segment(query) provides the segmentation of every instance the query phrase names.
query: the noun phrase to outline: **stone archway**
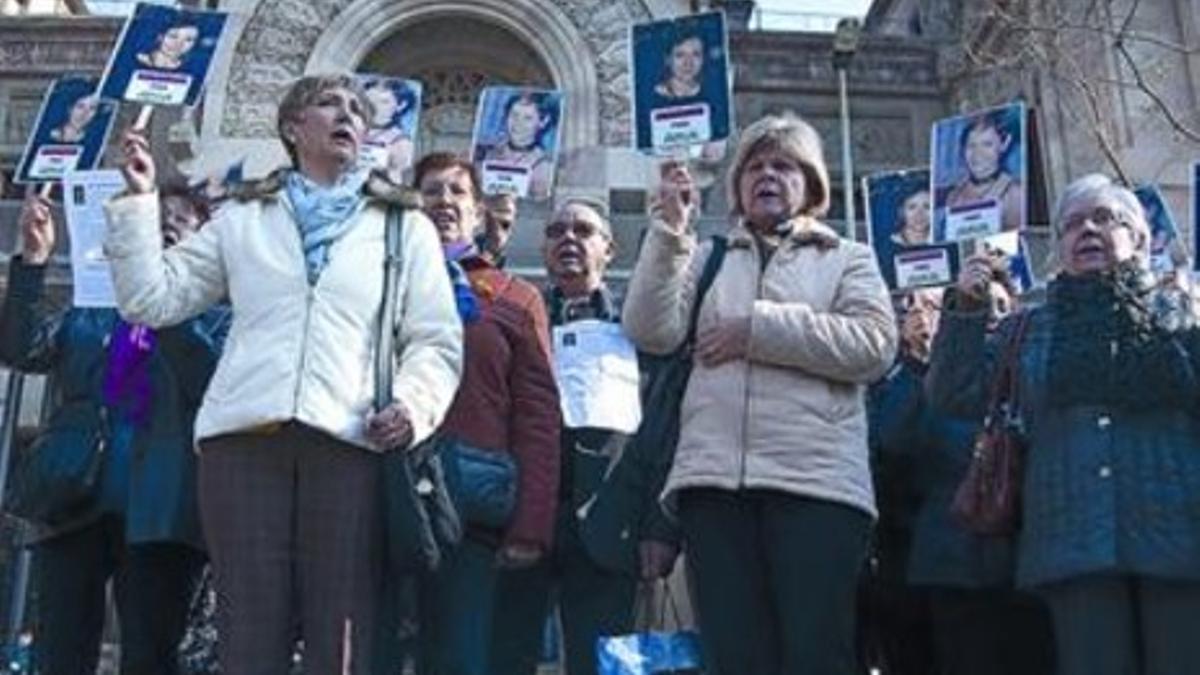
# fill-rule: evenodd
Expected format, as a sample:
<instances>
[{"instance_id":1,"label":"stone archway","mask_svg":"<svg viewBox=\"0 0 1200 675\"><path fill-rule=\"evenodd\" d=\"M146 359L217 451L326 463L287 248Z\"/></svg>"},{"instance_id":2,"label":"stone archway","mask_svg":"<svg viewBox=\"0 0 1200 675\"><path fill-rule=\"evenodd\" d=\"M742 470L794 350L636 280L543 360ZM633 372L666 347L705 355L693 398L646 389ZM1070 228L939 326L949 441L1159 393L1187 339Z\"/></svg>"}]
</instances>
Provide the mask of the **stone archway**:
<instances>
[{"instance_id":1,"label":"stone archway","mask_svg":"<svg viewBox=\"0 0 1200 675\"><path fill-rule=\"evenodd\" d=\"M687 10L685 0L614 0L600 3L589 0L335 0L230 0L222 3L234 17L226 37L234 45L218 56L210 82L203 135L207 139L266 139L274 136L274 108L288 81L319 68L352 68L374 45L408 21L437 15L466 16L491 21L521 36L550 67L557 85L574 94L577 119L584 120L565 143L623 145L628 137L627 113L627 32L629 24Z\"/></svg>"}]
</instances>

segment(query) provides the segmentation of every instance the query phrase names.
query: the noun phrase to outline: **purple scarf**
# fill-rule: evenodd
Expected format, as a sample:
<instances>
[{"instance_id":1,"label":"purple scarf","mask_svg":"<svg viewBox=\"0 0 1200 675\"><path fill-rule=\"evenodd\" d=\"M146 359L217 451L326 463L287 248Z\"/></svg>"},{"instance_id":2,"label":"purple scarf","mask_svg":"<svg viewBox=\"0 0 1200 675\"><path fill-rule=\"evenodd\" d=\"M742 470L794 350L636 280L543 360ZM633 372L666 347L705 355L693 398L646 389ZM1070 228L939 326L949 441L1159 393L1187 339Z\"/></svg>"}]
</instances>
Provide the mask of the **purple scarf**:
<instances>
[{"instance_id":1,"label":"purple scarf","mask_svg":"<svg viewBox=\"0 0 1200 675\"><path fill-rule=\"evenodd\" d=\"M115 327L110 341L107 368L103 388L104 401L109 407L121 413L126 419L139 426L143 425L149 420L153 396L149 370L149 363L157 342L155 332L146 326L130 324L121 319Z\"/></svg>"}]
</instances>

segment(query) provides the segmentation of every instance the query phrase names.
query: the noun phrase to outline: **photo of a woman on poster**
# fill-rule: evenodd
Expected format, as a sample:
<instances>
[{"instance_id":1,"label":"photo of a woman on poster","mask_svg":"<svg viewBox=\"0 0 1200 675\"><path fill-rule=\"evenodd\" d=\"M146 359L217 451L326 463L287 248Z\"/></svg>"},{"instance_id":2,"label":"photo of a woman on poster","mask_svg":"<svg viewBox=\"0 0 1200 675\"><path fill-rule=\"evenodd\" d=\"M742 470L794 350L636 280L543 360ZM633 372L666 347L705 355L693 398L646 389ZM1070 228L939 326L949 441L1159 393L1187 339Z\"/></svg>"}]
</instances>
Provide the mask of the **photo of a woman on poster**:
<instances>
[{"instance_id":1,"label":"photo of a woman on poster","mask_svg":"<svg viewBox=\"0 0 1200 675\"><path fill-rule=\"evenodd\" d=\"M115 46L101 81L100 97L107 100L123 100L146 105L196 105L215 55L228 15L222 12L153 4L138 3L125 24Z\"/></svg>"},{"instance_id":2,"label":"photo of a woman on poster","mask_svg":"<svg viewBox=\"0 0 1200 675\"><path fill-rule=\"evenodd\" d=\"M1026 184L1025 106L1020 103L939 121L934 126L934 147L933 168L935 191L935 240L957 240L1022 229L1026 223Z\"/></svg>"},{"instance_id":3,"label":"photo of a woman on poster","mask_svg":"<svg viewBox=\"0 0 1200 675\"><path fill-rule=\"evenodd\" d=\"M52 140L59 143L76 144L82 142L88 131L90 125L95 118L99 107L99 99L92 93L83 93L78 96L71 105L65 121L50 131L49 135Z\"/></svg>"},{"instance_id":4,"label":"photo of a woman on poster","mask_svg":"<svg viewBox=\"0 0 1200 675\"><path fill-rule=\"evenodd\" d=\"M493 87L484 90L476 123L476 133L473 156L483 173L485 192L492 193L505 190L499 187L499 182L490 179L496 175L514 169L523 176L516 185L528 184L525 190L513 189L517 196L541 200L547 199L552 192L559 125L562 112L562 96L561 92Z\"/></svg>"},{"instance_id":5,"label":"photo of a woman on poster","mask_svg":"<svg viewBox=\"0 0 1200 675\"><path fill-rule=\"evenodd\" d=\"M895 229L892 235L892 243L901 246L912 246L931 243L931 203L929 191L925 189L920 189L906 197L899 212Z\"/></svg>"},{"instance_id":6,"label":"photo of a woman on poster","mask_svg":"<svg viewBox=\"0 0 1200 675\"><path fill-rule=\"evenodd\" d=\"M664 76L654 90L659 97L672 100L699 96L701 92L705 45L701 36L696 33L680 33L664 57Z\"/></svg>"},{"instance_id":7,"label":"photo of a woman on poster","mask_svg":"<svg viewBox=\"0 0 1200 675\"><path fill-rule=\"evenodd\" d=\"M96 95L98 78L68 76L55 81L48 90L14 175L14 183L25 184L60 180L68 171L94 169L99 163L108 133L115 118L115 103L102 100Z\"/></svg>"},{"instance_id":8,"label":"photo of a woman on poster","mask_svg":"<svg viewBox=\"0 0 1200 675\"><path fill-rule=\"evenodd\" d=\"M730 74L724 14L706 13L634 25L631 29L631 69L634 79L634 98L635 140L637 149L647 153L676 155L729 138L731 124ZM723 154L720 145L703 151L715 155Z\"/></svg>"},{"instance_id":9,"label":"photo of a woman on poster","mask_svg":"<svg viewBox=\"0 0 1200 675\"><path fill-rule=\"evenodd\" d=\"M186 59L195 46L200 34L199 27L192 23L185 20L166 29L157 36L155 49L137 54L137 62L144 66L160 70L178 70L183 67Z\"/></svg>"},{"instance_id":10,"label":"photo of a woman on poster","mask_svg":"<svg viewBox=\"0 0 1200 675\"><path fill-rule=\"evenodd\" d=\"M896 290L952 284L959 263L957 244L932 244L930 209L929 170L922 168L873 174L863 179L867 209L868 241L875 252L881 272L890 289Z\"/></svg>"},{"instance_id":11,"label":"photo of a woman on poster","mask_svg":"<svg viewBox=\"0 0 1200 675\"><path fill-rule=\"evenodd\" d=\"M402 183L402 174L411 166L414 155L414 138L416 133L420 108L421 86L419 82L397 78L362 77L364 89L374 108L374 114L365 138L363 148L364 159L372 166L387 171L394 181Z\"/></svg>"}]
</instances>

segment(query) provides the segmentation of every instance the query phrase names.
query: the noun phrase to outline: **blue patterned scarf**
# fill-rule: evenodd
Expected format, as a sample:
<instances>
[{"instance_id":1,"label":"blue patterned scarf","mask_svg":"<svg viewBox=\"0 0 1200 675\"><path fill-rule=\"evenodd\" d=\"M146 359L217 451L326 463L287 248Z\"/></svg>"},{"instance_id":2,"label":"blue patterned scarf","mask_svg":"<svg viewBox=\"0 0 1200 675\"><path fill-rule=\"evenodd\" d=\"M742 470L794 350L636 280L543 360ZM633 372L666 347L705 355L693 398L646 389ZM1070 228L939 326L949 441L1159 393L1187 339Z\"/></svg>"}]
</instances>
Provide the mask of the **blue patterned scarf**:
<instances>
[{"instance_id":1,"label":"blue patterned scarf","mask_svg":"<svg viewBox=\"0 0 1200 675\"><path fill-rule=\"evenodd\" d=\"M469 278L460 261L465 258L477 255L476 249L469 243L443 244L443 250L446 261L446 268L453 288L456 305L460 318L464 324L476 321L480 317L479 303Z\"/></svg>"},{"instance_id":2,"label":"blue patterned scarf","mask_svg":"<svg viewBox=\"0 0 1200 675\"><path fill-rule=\"evenodd\" d=\"M331 245L349 230L364 203L361 192L369 173L366 168L360 168L342 175L333 186L322 186L312 181L297 171L289 171L286 180L286 190L292 205L304 252L307 276L310 285L314 285L327 264Z\"/></svg>"}]
</instances>

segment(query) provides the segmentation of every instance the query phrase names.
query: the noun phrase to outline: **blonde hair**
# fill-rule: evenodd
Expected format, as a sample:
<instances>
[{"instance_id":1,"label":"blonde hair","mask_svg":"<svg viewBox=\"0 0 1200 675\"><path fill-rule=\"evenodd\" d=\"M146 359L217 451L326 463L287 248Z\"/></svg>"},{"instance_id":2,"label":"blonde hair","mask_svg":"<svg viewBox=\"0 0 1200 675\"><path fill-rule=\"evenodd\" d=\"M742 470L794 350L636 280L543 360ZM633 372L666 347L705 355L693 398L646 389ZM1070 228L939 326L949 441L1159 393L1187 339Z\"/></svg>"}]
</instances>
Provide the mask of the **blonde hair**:
<instances>
[{"instance_id":1,"label":"blonde hair","mask_svg":"<svg viewBox=\"0 0 1200 675\"><path fill-rule=\"evenodd\" d=\"M732 214L740 216L744 214L744 206L741 202L739 184L746 165L755 154L765 151L778 150L795 158L800 164L806 178L805 203L801 209L801 215L822 216L828 211L830 204L830 182L824 158L820 136L811 125L793 113L788 112L780 115L769 115L758 120L742 131L727 180L727 188Z\"/></svg>"},{"instance_id":2,"label":"blonde hair","mask_svg":"<svg viewBox=\"0 0 1200 675\"><path fill-rule=\"evenodd\" d=\"M281 101L277 113L277 132L293 164L298 164L294 141L285 132L286 125L298 121L302 110L315 103L322 94L332 89L345 88L355 95L362 109L365 123L374 118L374 107L359 81L351 75L342 73L305 76L300 78L291 85Z\"/></svg>"}]
</instances>

